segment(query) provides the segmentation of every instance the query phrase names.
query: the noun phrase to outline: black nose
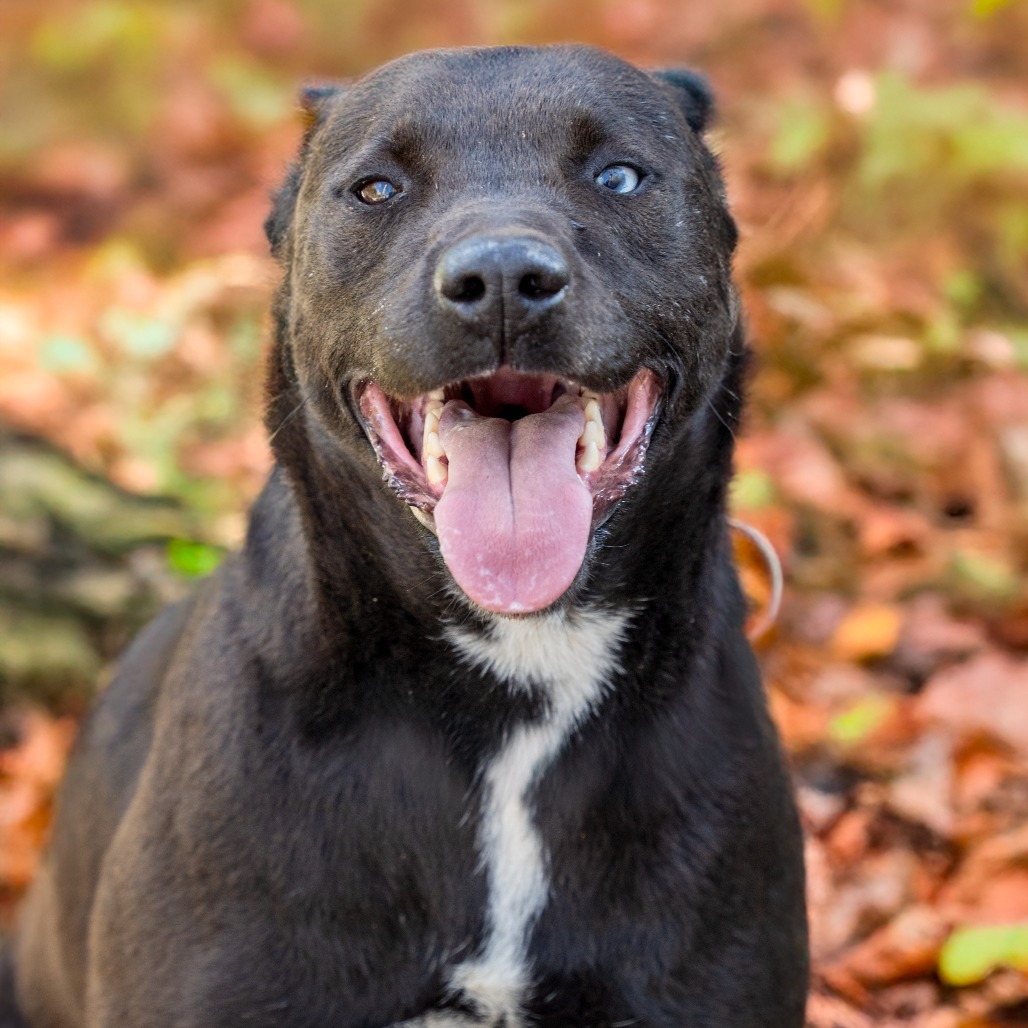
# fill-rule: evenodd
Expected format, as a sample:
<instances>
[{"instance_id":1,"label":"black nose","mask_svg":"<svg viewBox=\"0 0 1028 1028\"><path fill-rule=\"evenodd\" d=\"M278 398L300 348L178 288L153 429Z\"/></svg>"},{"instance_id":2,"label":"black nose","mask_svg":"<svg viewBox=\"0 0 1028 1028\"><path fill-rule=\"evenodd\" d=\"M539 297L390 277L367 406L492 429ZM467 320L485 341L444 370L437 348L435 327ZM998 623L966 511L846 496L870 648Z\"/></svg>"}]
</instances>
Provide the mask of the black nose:
<instances>
[{"instance_id":1,"label":"black nose","mask_svg":"<svg viewBox=\"0 0 1028 1028\"><path fill-rule=\"evenodd\" d=\"M474 328L485 331L493 329L515 331L526 321L561 302L570 279L569 269L563 257L553 246L529 236L480 235L462 240L443 253L435 270L434 283L439 301Z\"/></svg>"}]
</instances>

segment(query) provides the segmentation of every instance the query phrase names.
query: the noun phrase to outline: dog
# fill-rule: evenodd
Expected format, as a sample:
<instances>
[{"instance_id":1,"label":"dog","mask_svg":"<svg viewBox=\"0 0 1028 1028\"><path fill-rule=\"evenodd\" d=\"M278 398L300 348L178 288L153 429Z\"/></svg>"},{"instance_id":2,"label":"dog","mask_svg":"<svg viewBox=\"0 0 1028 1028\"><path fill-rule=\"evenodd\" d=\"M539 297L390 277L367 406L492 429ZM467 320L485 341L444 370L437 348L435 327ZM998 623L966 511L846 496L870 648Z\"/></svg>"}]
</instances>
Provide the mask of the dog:
<instances>
[{"instance_id":1,"label":"dog","mask_svg":"<svg viewBox=\"0 0 1028 1028\"><path fill-rule=\"evenodd\" d=\"M798 1028L803 1022L808 973L801 838L787 773L743 627L745 606L732 564L724 506L747 349L730 266L737 236L716 161L703 139L713 105L705 79L688 71L646 73L596 48L470 48L408 55L350 85L306 90L307 134L265 226L285 276L275 302L266 409L276 464L252 511L245 545L186 601L165 611L135 640L82 732L61 791L50 850L25 906L15 957L17 1004L32 1028L213 1026Z\"/></svg>"}]
</instances>

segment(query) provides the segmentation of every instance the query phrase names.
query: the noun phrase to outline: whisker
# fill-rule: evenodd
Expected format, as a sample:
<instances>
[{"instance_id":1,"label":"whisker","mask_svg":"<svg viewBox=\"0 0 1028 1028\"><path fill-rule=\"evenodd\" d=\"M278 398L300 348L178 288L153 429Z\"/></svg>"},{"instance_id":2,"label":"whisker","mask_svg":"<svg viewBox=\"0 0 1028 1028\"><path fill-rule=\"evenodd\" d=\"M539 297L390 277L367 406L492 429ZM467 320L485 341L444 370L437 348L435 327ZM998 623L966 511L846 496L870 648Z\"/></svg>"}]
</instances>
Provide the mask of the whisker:
<instances>
[{"instance_id":1,"label":"whisker","mask_svg":"<svg viewBox=\"0 0 1028 1028\"><path fill-rule=\"evenodd\" d=\"M707 405L721 423L729 432L732 436L735 440L735 430L726 422L709 397L706 397L706 403Z\"/></svg>"},{"instance_id":2,"label":"whisker","mask_svg":"<svg viewBox=\"0 0 1028 1028\"><path fill-rule=\"evenodd\" d=\"M300 409L306 404L308 398L304 397L282 420L275 430L269 435L268 442L272 442L277 435Z\"/></svg>"}]
</instances>

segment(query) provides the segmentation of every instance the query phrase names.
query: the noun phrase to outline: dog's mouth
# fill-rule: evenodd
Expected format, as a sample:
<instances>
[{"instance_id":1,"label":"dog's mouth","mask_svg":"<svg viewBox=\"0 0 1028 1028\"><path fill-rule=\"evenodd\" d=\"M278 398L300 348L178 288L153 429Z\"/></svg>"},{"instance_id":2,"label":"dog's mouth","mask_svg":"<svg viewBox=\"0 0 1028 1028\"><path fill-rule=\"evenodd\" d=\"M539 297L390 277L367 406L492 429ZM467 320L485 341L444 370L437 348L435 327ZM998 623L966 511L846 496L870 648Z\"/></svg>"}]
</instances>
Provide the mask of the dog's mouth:
<instances>
[{"instance_id":1,"label":"dog's mouth","mask_svg":"<svg viewBox=\"0 0 1028 1028\"><path fill-rule=\"evenodd\" d=\"M596 392L554 375L521 373L505 366L490 374L449 384L408 400L389 396L371 380L358 385L354 394L366 429L391 487L438 537L442 556L459 586L471 600L487 610L509 614L535 612L552 604L570 587L585 559L590 536L640 476L649 440L658 416L662 389L655 373L642 368L626 386L611 392Z\"/></svg>"}]
</instances>

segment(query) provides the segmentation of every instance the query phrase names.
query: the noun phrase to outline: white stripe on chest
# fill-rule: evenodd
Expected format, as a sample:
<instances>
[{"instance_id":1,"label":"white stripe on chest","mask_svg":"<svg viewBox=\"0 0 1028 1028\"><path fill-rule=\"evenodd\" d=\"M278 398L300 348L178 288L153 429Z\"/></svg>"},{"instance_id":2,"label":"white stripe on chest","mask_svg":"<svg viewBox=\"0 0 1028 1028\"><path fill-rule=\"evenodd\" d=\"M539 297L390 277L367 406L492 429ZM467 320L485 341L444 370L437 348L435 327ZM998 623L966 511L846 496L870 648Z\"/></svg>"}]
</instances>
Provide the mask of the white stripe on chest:
<instances>
[{"instance_id":1,"label":"white stripe on chest","mask_svg":"<svg viewBox=\"0 0 1028 1028\"><path fill-rule=\"evenodd\" d=\"M479 955L455 968L450 984L481 1009L489 1024L503 1022L509 1028L520 1024L519 1005L530 977L526 954L529 931L547 901L546 855L528 804L528 794L580 724L597 705L617 668L617 653L630 617L628 613L586 609L540 615L522 620L497 619L482 633L451 626L445 634L463 661L495 675L513 691L540 691L546 700L543 717L515 728L483 771L483 804L479 848L488 883L487 935Z\"/></svg>"}]
</instances>

